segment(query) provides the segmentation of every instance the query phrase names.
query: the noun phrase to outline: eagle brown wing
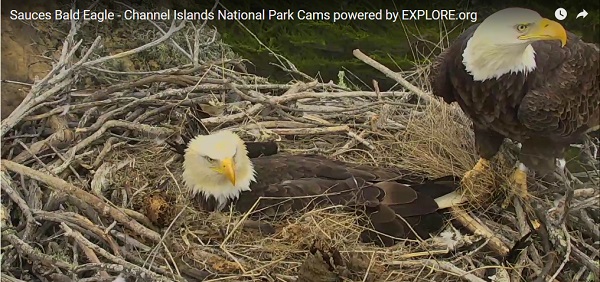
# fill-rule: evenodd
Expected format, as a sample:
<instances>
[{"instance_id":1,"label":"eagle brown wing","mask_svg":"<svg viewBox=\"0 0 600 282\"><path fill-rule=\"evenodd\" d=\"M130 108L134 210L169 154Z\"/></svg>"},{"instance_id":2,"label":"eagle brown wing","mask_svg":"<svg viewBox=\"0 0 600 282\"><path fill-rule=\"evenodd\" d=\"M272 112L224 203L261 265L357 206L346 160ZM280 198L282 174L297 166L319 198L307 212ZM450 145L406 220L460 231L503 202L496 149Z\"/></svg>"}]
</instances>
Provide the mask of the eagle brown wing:
<instances>
[{"instance_id":1,"label":"eagle brown wing","mask_svg":"<svg viewBox=\"0 0 600 282\"><path fill-rule=\"evenodd\" d=\"M455 61L459 56L462 57L462 51L466 45L466 43L475 31L479 24L475 24L467 29L456 38L451 45L444 49L432 62L430 68L429 80L431 87L432 94L438 97L442 97L446 103L452 103L456 100L451 78L452 72L456 65Z\"/></svg>"},{"instance_id":2,"label":"eagle brown wing","mask_svg":"<svg viewBox=\"0 0 600 282\"><path fill-rule=\"evenodd\" d=\"M537 68L532 77L533 84L521 100L516 115L522 127L522 135L526 136L522 142L522 148L519 160L529 167L533 168L542 175L549 173L555 168L555 158L564 158L564 152L570 143L579 142L585 132L595 128L600 124L600 91L598 83L600 77L599 70L599 52L596 46L583 42L572 33L568 33L568 42L566 46L561 48L557 42L536 42L533 46L536 51L536 58Z\"/></svg>"},{"instance_id":3,"label":"eagle brown wing","mask_svg":"<svg viewBox=\"0 0 600 282\"><path fill-rule=\"evenodd\" d=\"M599 64L600 64L598 47L580 40L576 35L569 33L566 47L561 47L557 42L536 42L533 46L536 52L538 67L537 72L539 76L540 85L531 89L522 99L517 115L524 126L531 130L530 135L551 138L558 142L575 142L582 133L600 124L600 94L599 83L600 77ZM545 79L541 76L555 77L555 79Z\"/></svg>"},{"instance_id":4,"label":"eagle brown wing","mask_svg":"<svg viewBox=\"0 0 600 282\"><path fill-rule=\"evenodd\" d=\"M253 159L257 180L250 187L251 191L243 191L234 204L235 210L242 213L250 211L253 218L277 218L295 212L301 212L318 207L341 206L359 213L365 213L368 220L359 222L370 227L374 230L362 232L361 238L366 242L373 242L388 246L395 242L394 238L426 238L443 227L444 223L441 214L437 213L438 207L435 198L453 191L456 187L455 182L439 182L425 181L418 177L404 172L363 165L359 166L310 155L288 155L281 154ZM377 233L387 234L382 237Z\"/></svg>"}]
</instances>

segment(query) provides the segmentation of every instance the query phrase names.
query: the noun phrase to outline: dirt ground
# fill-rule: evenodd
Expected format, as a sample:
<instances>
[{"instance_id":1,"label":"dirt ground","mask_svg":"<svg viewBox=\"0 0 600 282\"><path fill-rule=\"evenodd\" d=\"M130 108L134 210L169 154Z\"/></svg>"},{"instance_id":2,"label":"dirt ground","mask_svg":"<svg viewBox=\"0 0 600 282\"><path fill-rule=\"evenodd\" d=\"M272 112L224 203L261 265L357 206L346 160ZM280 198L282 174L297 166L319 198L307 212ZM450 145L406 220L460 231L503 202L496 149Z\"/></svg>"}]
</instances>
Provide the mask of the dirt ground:
<instances>
[{"instance_id":1,"label":"dirt ground","mask_svg":"<svg viewBox=\"0 0 600 282\"><path fill-rule=\"evenodd\" d=\"M1 75L2 79L0 96L1 100L1 118L4 119L18 106L29 90L27 85L12 83L9 81L28 83L32 83L36 77L41 78L51 69L51 64L49 60L41 57L44 49L39 47L35 42L39 37L38 33L32 26L20 21L14 21L9 18L9 11L12 9L23 9L13 5L20 5L7 1L3 1L2 5L1 26ZM50 10L54 9L55 3L46 3L51 1L43 1L39 3L25 0L27 1L19 1L21 7L27 6L27 11L46 10Z\"/></svg>"}]
</instances>

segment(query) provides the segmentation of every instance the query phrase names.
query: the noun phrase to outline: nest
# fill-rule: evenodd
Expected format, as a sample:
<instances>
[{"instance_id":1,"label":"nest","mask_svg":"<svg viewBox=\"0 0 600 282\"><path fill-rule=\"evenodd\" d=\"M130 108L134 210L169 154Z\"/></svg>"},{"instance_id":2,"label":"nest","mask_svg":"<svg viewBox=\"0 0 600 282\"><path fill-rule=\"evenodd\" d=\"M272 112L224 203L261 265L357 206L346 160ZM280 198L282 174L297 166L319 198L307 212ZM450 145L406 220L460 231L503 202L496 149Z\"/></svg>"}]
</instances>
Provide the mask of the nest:
<instances>
[{"instance_id":1,"label":"nest","mask_svg":"<svg viewBox=\"0 0 600 282\"><path fill-rule=\"evenodd\" d=\"M1 221L3 249L2 275L24 280L77 281L113 281L117 275L139 281L352 281L488 281L530 281L558 276L561 281L597 278L598 221L598 171L586 170L585 179L579 178L572 197L565 197L562 185L531 178L534 187L543 187L529 208L536 213L527 215L519 200L505 210L497 200L486 201L486 207L474 206L471 214L479 223L468 231L451 225L440 235L426 241L401 243L388 249L360 243L358 234L366 228L356 225L356 216L334 208L307 211L270 223L274 228L268 236L245 215L233 212L211 213L201 212L181 189L181 161L164 142L179 135L187 107L198 103L208 116L201 120L210 131L226 128L237 131L246 140L277 140L283 151L294 153L318 153L349 162L404 168L429 177L463 174L477 162L470 123L457 107L440 102L423 91L428 86L417 78L423 73L394 73L355 50L355 56L399 81L399 91L354 91L333 82L322 83L298 72L290 63L288 70L303 79L279 85L236 69L236 60L203 61L191 58L193 63L157 71L131 74L112 71L108 62L120 58L122 54L98 56L99 38L84 47L76 40L79 25L74 22L52 72L34 84L23 102L2 124L3 163ZM514 164L513 150L508 143L479 188L465 189L465 193L479 199L483 196L504 198L499 188ZM133 53L165 46L168 39L189 28L189 24L176 24ZM69 88L80 80L103 74L119 81L95 90ZM539 233L528 219L533 216L538 219ZM195 42L202 42L202 33L196 33Z\"/></svg>"}]
</instances>

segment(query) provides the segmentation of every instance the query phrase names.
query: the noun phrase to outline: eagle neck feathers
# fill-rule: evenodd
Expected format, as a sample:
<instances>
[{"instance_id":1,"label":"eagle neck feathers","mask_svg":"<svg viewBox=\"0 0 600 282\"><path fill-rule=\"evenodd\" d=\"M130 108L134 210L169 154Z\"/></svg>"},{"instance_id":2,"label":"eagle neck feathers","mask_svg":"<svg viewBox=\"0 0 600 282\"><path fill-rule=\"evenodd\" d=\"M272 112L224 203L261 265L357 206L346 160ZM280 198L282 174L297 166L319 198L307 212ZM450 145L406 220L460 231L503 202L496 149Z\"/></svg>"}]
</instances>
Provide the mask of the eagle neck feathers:
<instances>
[{"instance_id":1,"label":"eagle neck feathers","mask_svg":"<svg viewBox=\"0 0 600 282\"><path fill-rule=\"evenodd\" d=\"M251 183L255 181L254 173L251 176L243 179L238 182L235 186L230 183L226 186L219 186L212 189L208 187L204 187L201 191L203 198L207 201L214 200L215 204L215 210L220 211L224 209L230 202L237 200L242 192L247 191L251 191L250 187Z\"/></svg>"},{"instance_id":2,"label":"eagle neck feathers","mask_svg":"<svg viewBox=\"0 0 600 282\"><path fill-rule=\"evenodd\" d=\"M525 75L536 69L535 51L530 44L510 45L499 45L490 43L475 37L471 37L468 41L462 55L465 70L472 76L474 81L484 81L490 79L497 79L505 74L514 73L524 73ZM500 58L495 60L491 58Z\"/></svg>"}]
</instances>

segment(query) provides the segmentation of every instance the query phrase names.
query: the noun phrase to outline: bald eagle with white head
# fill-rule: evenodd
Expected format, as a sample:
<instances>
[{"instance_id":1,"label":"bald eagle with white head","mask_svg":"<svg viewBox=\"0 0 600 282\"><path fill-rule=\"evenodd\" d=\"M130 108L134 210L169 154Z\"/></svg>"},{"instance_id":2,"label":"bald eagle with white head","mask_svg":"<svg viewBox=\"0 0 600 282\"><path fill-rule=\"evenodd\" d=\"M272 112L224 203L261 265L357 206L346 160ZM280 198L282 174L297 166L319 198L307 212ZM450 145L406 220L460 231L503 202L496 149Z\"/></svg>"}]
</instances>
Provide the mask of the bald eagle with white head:
<instances>
[{"instance_id":1,"label":"bald eagle with white head","mask_svg":"<svg viewBox=\"0 0 600 282\"><path fill-rule=\"evenodd\" d=\"M475 167L464 175L463 182L469 182L480 173L490 166L490 159L496 155L503 142L507 138L520 143L521 149L513 179L522 197L527 197L526 173L531 169L543 175L553 171L557 164L564 166L564 153L571 143L577 142L588 132L598 129L600 124L599 57L599 48L593 44L587 43L565 29L557 22L544 18L532 10L521 8L508 8L492 14L481 23L468 28L447 48L441 53L433 64L430 79L433 94L442 98L447 103L457 102L465 114L472 120L476 147L480 158Z\"/></svg>"},{"instance_id":2,"label":"bald eagle with white head","mask_svg":"<svg viewBox=\"0 0 600 282\"><path fill-rule=\"evenodd\" d=\"M367 214L367 222L376 232L368 231L363 233L361 237L365 242L373 242L388 246L395 244L395 239L406 239L427 238L445 225L442 216L438 210L456 205L462 202L462 197L454 192L457 185L452 178L443 178L432 180L427 180L398 171L370 166L350 164L315 155L300 155L278 154L253 158L248 157L245 143L235 132L223 130L206 135L199 135L189 141L185 150L183 165L183 181L189 192L201 201L201 206L210 211L218 211L230 207L239 212L258 211L257 215L271 217L282 213L304 210L308 208L339 205ZM382 233L388 236L380 236L376 233Z\"/></svg>"}]
</instances>

